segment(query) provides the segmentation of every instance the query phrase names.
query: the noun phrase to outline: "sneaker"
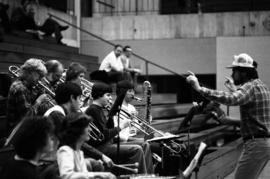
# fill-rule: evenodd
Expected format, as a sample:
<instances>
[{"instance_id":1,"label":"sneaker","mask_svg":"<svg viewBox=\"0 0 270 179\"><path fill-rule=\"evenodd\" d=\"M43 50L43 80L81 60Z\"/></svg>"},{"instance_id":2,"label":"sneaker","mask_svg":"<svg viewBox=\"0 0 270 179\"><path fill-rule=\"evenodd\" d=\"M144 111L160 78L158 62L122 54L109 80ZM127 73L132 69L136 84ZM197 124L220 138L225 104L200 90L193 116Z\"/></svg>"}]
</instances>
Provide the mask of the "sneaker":
<instances>
[{"instance_id":1,"label":"sneaker","mask_svg":"<svg viewBox=\"0 0 270 179\"><path fill-rule=\"evenodd\" d=\"M66 30L70 27L68 26L59 26L61 32L62 31Z\"/></svg>"},{"instance_id":2,"label":"sneaker","mask_svg":"<svg viewBox=\"0 0 270 179\"><path fill-rule=\"evenodd\" d=\"M68 45L62 42L63 41L58 41L57 44L66 46Z\"/></svg>"}]
</instances>

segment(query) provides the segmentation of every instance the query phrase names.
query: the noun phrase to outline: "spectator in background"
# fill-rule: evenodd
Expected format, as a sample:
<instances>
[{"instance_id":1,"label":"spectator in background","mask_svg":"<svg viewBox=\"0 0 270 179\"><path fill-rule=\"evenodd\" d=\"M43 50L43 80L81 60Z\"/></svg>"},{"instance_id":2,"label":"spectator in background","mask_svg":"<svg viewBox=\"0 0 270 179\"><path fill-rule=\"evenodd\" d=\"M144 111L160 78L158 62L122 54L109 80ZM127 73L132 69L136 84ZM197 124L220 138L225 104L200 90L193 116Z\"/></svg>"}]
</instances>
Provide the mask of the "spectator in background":
<instances>
[{"instance_id":1,"label":"spectator in background","mask_svg":"<svg viewBox=\"0 0 270 179\"><path fill-rule=\"evenodd\" d=\"M115 44L114 50L107 55L103 60L99 68L99 70L103 70L107 72L110 80L110 82L114 82L115 83L122 80L127 79L129 79L128 75L124 70L124 66L121 59L121 55L123 51L123 47L121 45L117 44L116 46Z\"/></svg>"},{"instance_id":2,"label":"spectator in background","mask_svg":"<svg viewBox=\"0 0 270 179\"><path fill-rule=\"evenodd\" d=\"M38 34L38 38L42 39L43 37L39 35L38 30L44 33L44 36L51 36L54 32L56 42L59 44L63 44L61 40L62 40L63 36L62 37L61 31L65 30L69 27L67 26L62 26L57 22L53 19L49 18L45 21L43 25L37 25L34 18L35 14L34 10L33 5L34 2L30 0L22 0L21 3L22 7L19 7L15 9L12 13L11 19L11 23L13 28L21 31L25 31L30 30L30 31L36 33L34 34Z\"/></svg>"},{"instance_id":3,"label":"spectator in background","mask_svg":"<svg viewBox=\"0 0 270 179\"><path fill-rule=\"evenodd\" d=\"M131 47L127 45L123 48L123 52L120 58L121 58L122 63L124 68L124 72L125 71L131 74L128 75L132 77L130 80L134 80L132 81L136 82L135 75L139 74L140 73L141 73L140 69L132 68L130 63L130 59L132 55L132 51Z\"/></svg>"},{"instance_id":4,"label":"spectator in background","mask_svg":"<svg viewBox=\"0 0 270 179\"><path fill-rule=\"evenodd\" d=\"M13 145L16 153L15 157L6 163L3 167L2 174L1 179L39 179L39 174L38 170L39 160L41 156L44 152L50 151L51 147L51 136L53 128L52 124L50 122L47 118L43 117L27 117L22 124L17 132L16 136L15 136Z\"/></svg>"}]
</instances>

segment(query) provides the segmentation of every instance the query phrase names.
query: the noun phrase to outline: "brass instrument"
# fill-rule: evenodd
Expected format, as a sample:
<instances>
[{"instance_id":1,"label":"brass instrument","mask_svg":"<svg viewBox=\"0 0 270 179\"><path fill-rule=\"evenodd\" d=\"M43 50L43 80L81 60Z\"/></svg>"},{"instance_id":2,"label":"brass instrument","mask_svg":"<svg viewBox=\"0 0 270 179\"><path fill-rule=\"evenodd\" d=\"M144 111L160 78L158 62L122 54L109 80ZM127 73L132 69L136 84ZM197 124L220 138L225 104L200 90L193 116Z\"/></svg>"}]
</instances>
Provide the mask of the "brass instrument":
<instances>
[{"instance_id":1,"label":"brass instrument","mask_svg":"<svg viewBox=\"0 0 270 179\"><path fill-rule=\"evenodd\" d=\"M149 136L153 134L157 134L161 136L165 136L166 134L161 131L156 129L143 119L140 118L136 116L130 114L130 113L123 109L120 110L132 119L136 119L135 120L131 120L131 125L133 126L142 132L146 135ZM168 141L175 146L179 150L176 150L167 145L166 146L168 149L174 153L180 153L182 149L182 146L174 141Z\"/></svg>"},{"instance_id":2,"label":"brass instrument","mask_svg":"<svg viewBox=\"0 0 270 179\"><path fill-rule=\"evenodd\" d=\"M104 136L102 132L101 134L101 132L92 121L91 123L90 121L89 125L91 129L91 131L89 131L89 135L92 140L96 141L100 141L104 140Z\"/></svg>"},{"instance_id":3,"label":"brass instrument","mask_svg":"<svg viewBox=\"0 0 270 179\"><path fill-rule=\"evenodd\" d=\"M40 81L38 81L35 87L38 87L44 89L46 93L52 97L53 98L55 97L55 93L44 84ZM20 72L20 68L16 66L9 66L9 72L13 75L15 75L13 76L17 78L21 75L19 74ZM49 99L50 104L54 105L52 101L50 100Z\"/></svg>"},{"instance_id":4,"label":"brass instrument","mask_svg":"<svg viewBox=\"0 0 270 179\"><path fill-rule=\"evenodd\" d=\"M86 79L84 78L80 78L81 83L82 93L83 98L81 99L83 103L82 106L86 106L84 105L87 104L88 100L91 99L92 99L91 92L92 92L92 88L94 84ZM59 81L60 83L64 83L65 82L67 69L65 69L62 75L62 76Z\"/></svg>"},{"instance_id":5,"label":"brass instrument","mask_svg":"<svg viewBox=\"0 0 270 179\"><path fill-rule=\"evenodd\" d=\"M95 123L90 122L89 125L91 128L92 129L90 133L89 134L92 139L96 141L102 141L104 138L103 134L99 131L99 129L93 124ZM53 98L55 97L55 93L51 90L44 84L40 81L38 81L37 85L45 90L45 92ZM15 77L19 77L20 68L16 66L10 66L9 68L9 72L15 76ZM64 82L64 78L62 77L61 76L60 83L62 83ZM52 106L56 106L55 105L50 99L49 103L50 102ZM85 80L84 83L86 83L87 80Z\"/></svg>"},{"instance_id":6,"label":"brass instrument","mask_svg":"<svg viewBox=\"0 0 270 179\"><path fill-rule=\"evenodd\" d=\"M82 101L83 102L82 106L86 106L87 105L88 107L88 101L91 100L92 100L91 91L92 93L92 88L94 84L93 83L89 81L84 78L81 78L82 95L83 96Z\"/></svg>"}]
</instances>

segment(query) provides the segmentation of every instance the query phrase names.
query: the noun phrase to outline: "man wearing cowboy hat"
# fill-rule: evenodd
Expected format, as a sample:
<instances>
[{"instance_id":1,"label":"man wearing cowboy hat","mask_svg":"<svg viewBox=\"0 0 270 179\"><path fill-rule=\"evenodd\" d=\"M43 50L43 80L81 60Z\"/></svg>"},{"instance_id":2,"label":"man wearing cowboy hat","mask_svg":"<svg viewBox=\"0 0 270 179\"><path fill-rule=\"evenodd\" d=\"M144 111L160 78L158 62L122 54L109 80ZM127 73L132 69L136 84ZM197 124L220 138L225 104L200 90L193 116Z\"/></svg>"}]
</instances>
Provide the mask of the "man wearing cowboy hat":
<instances>
[{"instance_id":1,"label":"man wearing cowboy hat","mask_svg":"<svg viewBox=\"0 0 270 179\"><path fill-rule=\"evenodd\" d=\"M239 105L240 107L241 124L240 128L242 137L244 142L243 150L236 169L235 179L254 179L258 178L262 170L269 160L270 156L270 136L269 132L270 128L270 92L268 88L258 77L257 68L257 64L248 54L242 53L234 56L234 60L231 66L226 67L232 69L232 77L235 85L238 86L237 90L228 92L213 90L203 87L201 87L196 76L191 71L186 80L192 85L194 89L207 98L226 105L234 106Z\"/></svg>"}]
</instances>

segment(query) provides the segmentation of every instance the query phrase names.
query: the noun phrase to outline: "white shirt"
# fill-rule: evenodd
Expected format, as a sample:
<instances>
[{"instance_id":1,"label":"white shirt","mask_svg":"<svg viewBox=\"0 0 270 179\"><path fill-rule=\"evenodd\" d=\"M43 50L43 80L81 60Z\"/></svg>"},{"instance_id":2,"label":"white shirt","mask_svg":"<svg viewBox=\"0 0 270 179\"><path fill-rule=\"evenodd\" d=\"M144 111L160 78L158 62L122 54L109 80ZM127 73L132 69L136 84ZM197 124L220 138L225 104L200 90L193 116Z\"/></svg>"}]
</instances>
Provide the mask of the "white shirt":
<instances>
[{"instance_id":1,"label":"white shirt","mask_svg":"<svg viewBox=\"0 0 270 179\"><path fill-rule=\"evenodd\" d=\"M120 56L124 69L126 69L130 68L130 59L125 55L123 54Z\"/></svg>"},{"instance_id":2,"label":"white shirt","mask_svg":"<svg viewBox=\"0 0 270 179\"><path fill-rule=\"evenodd\" d=\"M103 60L99 68L99 70L106 70L104 71L109 72L113 70L116 71L120 71L121 73L124 69L124 67L121 59L120 57L122 56L116 57L114 51L113 51L109 53Z\"/></svg>"},{"instance_id":3,"label":"white shirt","mask_svg":"<svg viewBox=\"0 0 270 179\"><path fill-rule=\"evenodd\" d=\"M132 127L134 126L130 126L126 128L121 130L119 134L120 136L121 141L127 142L125 141L127 141L129 137L137 135L136 134L136 128ZM126 105L122 105L121 108L130 114L133 114L137 116L137 112L138 113L136 109L132 104L128 104L126 107ZM123 112L121 110L120 115L120 123L124 121L125 120L131 120L129 116ZM114 117L114 123L115 127L117 126L118 115Z\"/></svg>"},{"instance_id":4,"label":"white shirt","mask_svg":"<svg viewBox=\"0 0 270 179\"><path fill-rule=\"evenodd\" d=\"M92 172L88 172L87 168L87 164L90 165L90 163L86 163L83 152L80 150L75 150L68 146L63 146L59 148L57 152L57 161L59 169L61 179L84 179L93 178L93 174Z\"/></svg>"}]
</instances>

